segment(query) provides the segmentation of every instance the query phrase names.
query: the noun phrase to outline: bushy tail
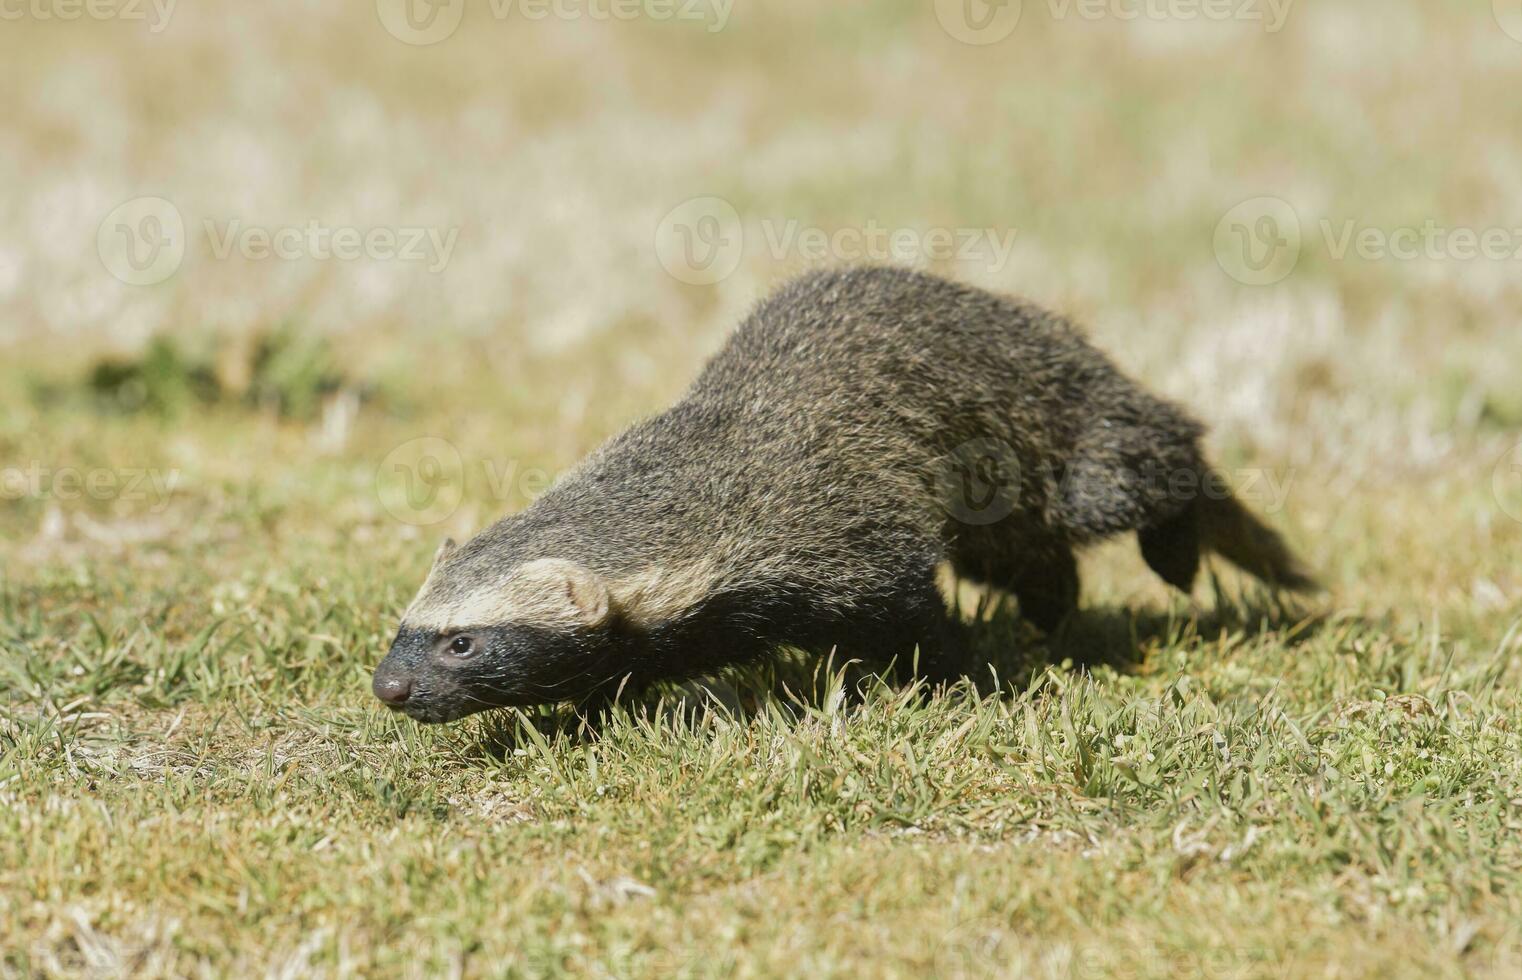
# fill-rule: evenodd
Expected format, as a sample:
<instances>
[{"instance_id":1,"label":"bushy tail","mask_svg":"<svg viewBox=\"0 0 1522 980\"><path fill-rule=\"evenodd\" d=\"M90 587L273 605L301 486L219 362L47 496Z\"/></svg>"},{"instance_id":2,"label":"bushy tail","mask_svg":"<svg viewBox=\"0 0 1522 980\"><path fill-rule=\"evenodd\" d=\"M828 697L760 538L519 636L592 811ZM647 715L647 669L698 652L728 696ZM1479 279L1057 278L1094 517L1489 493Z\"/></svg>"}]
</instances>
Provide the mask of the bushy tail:
<instances>
[{"instance_id":1,"label":"bushy tail","mask_svg":"<svg viewBox=\"0 0 1522 980\"><path fill-rule=\"evenodd\" d=\"M1216 552L1245 571L1274 587L1299 592L1321 591L1320 584L1284 541L1280 534L1265 524L1233 496L1215 497L1204 495L1197 499L1199 530L1202 548Z\"/></svg>"}]
</instances>

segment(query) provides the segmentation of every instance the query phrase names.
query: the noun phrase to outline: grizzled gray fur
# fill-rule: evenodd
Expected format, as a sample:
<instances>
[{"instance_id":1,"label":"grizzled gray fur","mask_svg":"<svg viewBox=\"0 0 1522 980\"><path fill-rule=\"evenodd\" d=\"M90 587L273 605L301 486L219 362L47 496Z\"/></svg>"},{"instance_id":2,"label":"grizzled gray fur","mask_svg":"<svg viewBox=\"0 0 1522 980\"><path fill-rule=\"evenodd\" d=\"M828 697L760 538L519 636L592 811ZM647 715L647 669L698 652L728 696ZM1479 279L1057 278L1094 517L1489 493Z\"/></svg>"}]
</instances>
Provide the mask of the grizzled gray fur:
<instances>
[{"instance_id":1,"label":"grizzled gray fur","mask_svg":"<svg viewBox=\"0 0 1522 980\"><path fill-rule=\"evenodd\" d=\"M963 641L936 583L938 566L1013 593L1030 621L1051 630L1073 611L1079 590L1074 550L1114 535L1135 531L1147 563L1171 585L1189 590L1203 551L1215 551L1266 582L1298 590L1314 583L1275 533L1245 511L1200 455L1201 426L1177 406L1138 387L1061 317L1020 301L911 270L863 268L801 275L758 305L676 405L613 438L520 514L504 518L459 548L446 541L373 681L377 697L421 721L448 721L487 707L600 697L622 684L707 673L788 646L876 658L918 654L931 676L954 675Z\"/></svg>"}]
</instances>

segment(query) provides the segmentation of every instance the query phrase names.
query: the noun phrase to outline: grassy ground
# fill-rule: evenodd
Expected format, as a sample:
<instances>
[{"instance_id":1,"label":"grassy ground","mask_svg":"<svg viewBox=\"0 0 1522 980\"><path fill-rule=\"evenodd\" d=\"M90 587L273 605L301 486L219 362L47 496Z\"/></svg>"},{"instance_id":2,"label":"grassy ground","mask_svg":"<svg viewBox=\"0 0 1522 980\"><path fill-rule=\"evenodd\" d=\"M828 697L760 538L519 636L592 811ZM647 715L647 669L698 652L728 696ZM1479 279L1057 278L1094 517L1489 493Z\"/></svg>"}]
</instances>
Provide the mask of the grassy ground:
<instances>
[{"instance_id":1,"label":"grassy ground","mask_svg":"<svg viewBox=\"0 0 1522 980\"><path fill-rule=\"evenodd\" d=\"M1521 261L1468 255L1454 229L1521 236L1522 46L1485 3L1293 6L1279 32L1249 22L1089 19L1030 1L1007 39L962 45L924 4L739 6L723 24L499 19L473 5L456 34L430 47L398 42L368 5L185 5L166 23L25 18L0 25L9 116L1 133L0 345L0 974L815 976L1514 975L1522 966L1522 652ZM1074 312L1127 367L1209 419L1217 457L1284 490L1261 504L1327 578L1327 598L1286 609L1226 572L1187 602L1156 586L1127 542L1085 560L1085 617L1050 641L1028 632L1000 599L960 591L993 670L933 699L844 665L796 661L641 703L591 738L551 711L423 729L375 707L367 681L437 542L509 512L628 419L668 403L748 302L791 269L857 258L840 236L819 256L778 242L790 222L825 235L897 227L1013 244L1006 259L929 257L927 265ZM218 255L232 221L246 225L458 230L448 263ZM184 259L158 284L120 282L95 242L105 216L141 195L170 199L188 228ZM744 247L717 283L670 270L669 212L704 194L733 205ZM1288 203L1302 235L1291 269L1262 286L1231 247L1232 209L1264 196ZM1450 233L1416 259L1336 246L1347 222L1386 236L1431 224Z\"/></svg>"}]
</instances>

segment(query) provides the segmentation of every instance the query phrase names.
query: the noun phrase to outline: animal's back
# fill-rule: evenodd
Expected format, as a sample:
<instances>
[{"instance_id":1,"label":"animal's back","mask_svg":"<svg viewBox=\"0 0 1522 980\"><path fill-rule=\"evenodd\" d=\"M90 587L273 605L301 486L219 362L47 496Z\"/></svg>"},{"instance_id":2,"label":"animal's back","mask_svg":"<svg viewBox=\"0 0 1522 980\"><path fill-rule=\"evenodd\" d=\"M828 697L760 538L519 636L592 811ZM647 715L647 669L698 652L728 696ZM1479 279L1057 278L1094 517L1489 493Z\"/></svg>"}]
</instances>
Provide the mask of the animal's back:
<instances>
[{"instance_id":1,"label":"animal's back","mask_svg":"<svg viewBox=\"0 0 1522 980\"><path fill-rule=\"evenodd\" d=\"M1138 525L1143 509L1162 517L1171 505L1148 490L1114 486L1145 470L1168 472L1201 466L1195 445L1202 428L1184 412L1126 378L1065 319L1033 305L922 273L891 267L805 274L759 305L695 383L687 399L721 416L744 420L731 439L765 437L769 451L823 454L856 470L869 469L889 487L911 473L919 488L931 490L935 468L967 446L995 446L1023 471L1014 529L1036 521L1074 545Z\"/></svg>"},{"instance_id":2,"label":"animal's back","mask_svg":"<svg viewBox=\"0 0 1522 980\"><path fill-rule=\"evenodd\" d=\"M923 273L886 267L806 274L777 291L750 314L677 404L611 441L533 507L524 541L544 541L553 526L555 547L596 568L623 573L656 563L683 568L705 564L730 581L787 580L827 588L842 601L879 591L911 567L974 554L989 545L1039 554L1051 540L1077 544L1093 536L1081 526L1064 527L1061 483L1085 434L1108 416L1164 419L1184 455L1192 452L1196 426L1125 379L1063 319L1035 307ZM1002 447L1022 470L1016 507L996 529L959 523L937 495L936 470L961 447L986 442Z\"/></svg>"},{"instance_id":3,"label":"animal's back","mask_svg":"<svg viewBox=\"0 0 1522 980\"><path fill-rule=\"evenodd\" d=\"M806 274L790 282L759 305L695 382L688 396L701 404L746 410L753 420L775 419L783 426L807 422L835 431L864 430L887 441L909 438L917 449L944 451L973 436L1022 436L1010 423L1020 412L1041 413L1048 421L1066 427L1073 410L1093 392L1095 376L1110 367L1064 320L1037 308L927 274L896 268L873 267Z\"/></svg>"},{"instance_id":4,"label":"animal's back","mask_svg":"<svg viewBox=\"0 0 1522 980\"><path fill-rule=\"evenodd\" d=\"M803 276L758 305L676 405L610 440L521 514L500 521L457 550L445 549L408 614L388 662L432 664L420 652L464 629L473 644L489 626L513 651L481 661L493 670L471 693L480 703L572 693L618 677L649 679L704 672L785 644L871 656L923 654L935 673L950 677L965 647L935 583L939 564L1015 594L1023 614L1043 629L1055 628L1077 605L1076 547L1110 535L1134 530L1147 563L1170 584L1189 590L1203 549L1213 549L1262 579L1300 589L1315 585L1279 537L1230 496L1207 489L1195 421L1127 378L1061 318L1017 301L907 270L865 269ZM999 489L1001 507L969 513L955 497L973 486ZM377 691L406 693L412 687L378 670ZM449 713L421 701L415 710L432 719Z\"/></svg>"}]
</instances>

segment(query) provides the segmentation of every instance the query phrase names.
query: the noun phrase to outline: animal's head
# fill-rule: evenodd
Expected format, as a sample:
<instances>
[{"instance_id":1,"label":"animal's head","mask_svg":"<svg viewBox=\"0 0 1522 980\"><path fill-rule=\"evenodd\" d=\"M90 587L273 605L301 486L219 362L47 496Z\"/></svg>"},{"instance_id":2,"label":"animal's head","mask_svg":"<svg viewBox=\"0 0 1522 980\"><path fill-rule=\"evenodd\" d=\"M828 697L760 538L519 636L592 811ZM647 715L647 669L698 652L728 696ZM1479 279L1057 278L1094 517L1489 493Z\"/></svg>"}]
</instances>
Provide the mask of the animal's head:
<instances>
[{"instance_id":1,"label":"animal's head","mask_svg":"<svg viewBox=\"0 0 1522 980\"><path fill-rule=\"evenodd\" d=\"M452 540L444 542L420 591L406 612L389 652L374 673L372 689L383 703L422 722L448 722L491 707L545 703L578 697L608 679L609 641L614 629L614 605L608 582L594 571L572 561L545 557L508 567L457 550Z\"/></svg>"}]
</instances>

